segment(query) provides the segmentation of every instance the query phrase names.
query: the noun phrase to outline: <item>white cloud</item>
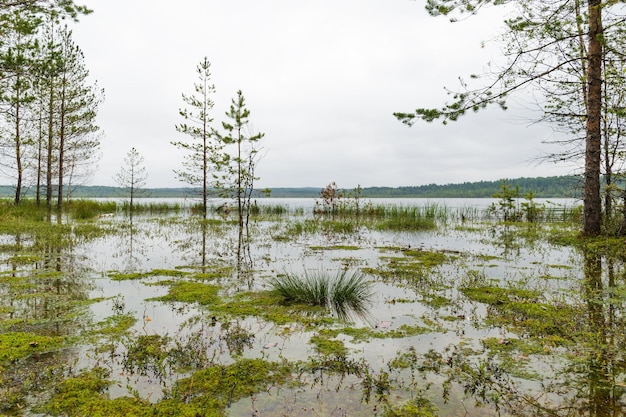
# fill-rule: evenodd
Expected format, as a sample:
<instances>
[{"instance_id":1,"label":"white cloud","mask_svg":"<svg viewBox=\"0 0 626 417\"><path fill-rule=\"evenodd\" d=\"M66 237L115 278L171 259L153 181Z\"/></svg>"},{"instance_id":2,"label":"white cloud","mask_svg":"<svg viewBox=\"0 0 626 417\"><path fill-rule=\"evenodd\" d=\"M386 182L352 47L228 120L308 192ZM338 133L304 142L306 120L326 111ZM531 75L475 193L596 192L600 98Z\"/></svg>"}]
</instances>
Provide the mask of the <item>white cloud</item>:
<instances>
[{"instance_id":1,"label":"white cloud","mask_svg":"<svg viewBox=\"0 0 626 417\"><path fill-rule=\"evenodd\" d=\"M149 174L148 187L178 186L172 170L179 168L182 156L169 142L175 138L182 93L192 93L196 65L206 55L212 63L213 80L217 89L214 116L218 124L236 91L243 89L255 129L265 133L266 156L258 165L259 187L322 186L334 180L342 187L419 185L429 183L447 183L521 176L560 175L573 172L567 167L530 165L526 162L546 150L540 143L547 130L527 127L505 112L489 111L484 114L470 115L452 125L418 123L410 129L396 121L392 112L440 105L447 99L443 86L456 87L457 76L478 72L497 54L493 47L481 48L481 41L491 39L500 29L495 9L456 25L427 15L420 2L405 0L265 0L185 0L175 3L158 0L84 0L95 12L81 19L74 29L75 39L84 51L92 75L107 92L98 120L106 133L100 170L91 183L110 184L129 148L134 146L144 155Z\"/></svg>"}]
</instances>

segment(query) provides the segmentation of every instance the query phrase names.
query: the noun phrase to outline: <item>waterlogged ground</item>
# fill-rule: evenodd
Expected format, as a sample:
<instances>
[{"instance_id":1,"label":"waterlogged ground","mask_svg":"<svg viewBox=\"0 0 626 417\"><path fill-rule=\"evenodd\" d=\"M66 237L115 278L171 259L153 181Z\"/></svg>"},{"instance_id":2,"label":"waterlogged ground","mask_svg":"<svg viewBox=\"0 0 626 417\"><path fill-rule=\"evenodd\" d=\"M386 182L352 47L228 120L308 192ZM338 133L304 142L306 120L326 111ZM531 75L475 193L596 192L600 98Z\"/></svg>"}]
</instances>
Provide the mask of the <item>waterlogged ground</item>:
<instances>
[{"instance_id":1,"label":"waterlogged ground","mask_svg":"<svg viewBox=\"0 0 626 417\"><path fill-rule=\"evenodd\" d=\"M72 217L2 222L0 238L0 415L125 416L162 415L179 416L616 416L625 414L624 306L624 239L605 238L585 242L577 238L577 223L504 223L478 209L438 209L434 227L419 230L364 216L314 216L311 209L263 210L251 220L248 238L240 242L236 218L215 216L204 223L187 210L135 214L132 219L120 211L81 220ZM268 283L282 274L335 276L342 271L365 274L374 290L368 310L342 319L331 309L284 301Z\"/></svg>"}]
</instances>

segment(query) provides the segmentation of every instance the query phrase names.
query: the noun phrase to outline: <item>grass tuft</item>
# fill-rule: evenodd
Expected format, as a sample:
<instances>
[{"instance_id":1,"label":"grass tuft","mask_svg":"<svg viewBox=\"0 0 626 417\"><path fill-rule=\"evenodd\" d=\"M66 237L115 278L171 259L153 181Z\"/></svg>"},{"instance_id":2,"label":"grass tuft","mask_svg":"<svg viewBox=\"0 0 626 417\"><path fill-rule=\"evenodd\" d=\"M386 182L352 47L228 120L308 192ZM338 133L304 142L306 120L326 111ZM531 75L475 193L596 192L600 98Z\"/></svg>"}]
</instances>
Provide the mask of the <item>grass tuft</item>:
<instances>
[{"instance_id":1,"label":"grass tuft","mask_svg":"<svg viewBox=\"0 0 626 417\"><path fill-rule=\"evenodd\" d=\"M372 302L373 292L371 284L364 273L356 271L351 272L345 270L338 272L335 276L322 272L311 272L305 271L303 277L292 274L286 274L270 279L269 283L287 302L302 303L330 308L340 319L348 319L355 315L361 317L366 317Z\"/></svg>"}]
</instances>

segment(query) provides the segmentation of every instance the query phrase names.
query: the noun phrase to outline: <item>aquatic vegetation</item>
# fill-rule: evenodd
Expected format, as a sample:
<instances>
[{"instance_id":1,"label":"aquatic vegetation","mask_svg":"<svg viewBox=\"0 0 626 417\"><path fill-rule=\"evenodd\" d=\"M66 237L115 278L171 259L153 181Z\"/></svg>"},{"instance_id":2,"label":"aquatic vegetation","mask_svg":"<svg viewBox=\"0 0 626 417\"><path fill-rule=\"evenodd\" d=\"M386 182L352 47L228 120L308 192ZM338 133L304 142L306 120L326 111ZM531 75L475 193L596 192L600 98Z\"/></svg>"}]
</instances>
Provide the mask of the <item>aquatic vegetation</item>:
<instances>
[{"instance_id":1,"label":"aquatic vegetation","mask_svg":"<svg viewBox=\"0 0 626 417\"><path fill-rule=\"evenodd\" d=\"M60 336L47 336L24 332L8 332L0 334L0 368L8 363L26 359L33 356L60 349L64 344L67 338Z\"/></svg>"},{"instance_id":2,"label":"aquatic vegetation","mask_svg":"<svg viewBox=\"0 0 626 417\"><path fill-rule=\"evenodd\" d=\"M434 283L435 278L434 269L454 259L457 253L447 254L440 251L432 251L419 249L392 247L383 247L378 249L385 254L392 253L396 253L403 256L392 256L386 255L379 258L386 263L376 268L369 267L363 268L363 271L372 274L379 276L388 282L407 285L416 288L424 288L424 283L429 283L431 288L435 289L441 285Z\"/></svg>"},{"instance_id":3,"label":"aquatic vegetation","mask_svg":"<svg viewBox=\"0 0 626 417\"><path fill-rule=\"evenodd\" d=\"M284 325L292 323L299 324L305 328L316 327L335 323L335 320L327 314L327 308L305 304L286 304L284 298L275 291L252 291L250 292L241 292L227 298L222 299L220 303L216 303L210 307L210 311L218 317L224 317L227 319L234 317L257 317L268 321L278 325Z\"/></svg>"},{"instance_id":4,"label":"aquatic vegetation","mask_svg":"<svg viewBox=\"0 0 626 417\"><path fill-rule=\"evenodd\" d=\"M524 336L541 337L550 343L559 345L571 343L581 330L575 318L581 313L573 306L542 301L542 295L539 291L519 288L503 288L495 286L461 287L461 292L469 299L492 306L495 310L487 315L487 324L495 326L504 326L508 327Z\"/></svg>"},{"instance_id":5,"label":"aquatic vegetation","mask_svg":"<svg viewBox=\"0 0 626 417\"><path fill-rule=\"evenodd\" d=\"M94 200L82 199L68 201L65 205L64 211L77 220L91 220L102 214L115 213L117 209L117 203L112 201L102 202L98 202Z\"/></svg>"},{"instance_id":6,"label":"aquatic vegetation","mask_svg":"<svg viewBox=\"0 0 626 417\"><path fill-rule=\"evenodd\" d=\"M176 302L197 303L201 305L209 305L218 303L220 299L218 295L220 288L219 286L211 285L198 282L180 281L174 282L164 281L159 283L159 285L170 285L169 293L164 296L151 299L155 301Z\"/></svg>"},{"instance_id":7,"label":"aquatic vegetation","mask_svg":"<svg viewBox=\"0 0 626 417\"><path fill-rule=\"evenodd\" d=\"M152 214L167 213L177 213L182 212L183 208L180 203L172 202L156 202L134 201L132 209L134 214L143 214L148 213ZM129 212L130 208L130 202L126 200L121 203L120 211L121 210L124 212Z\"/></svg>"},{"instance_id":8,"label":"aquatic vegetation","mask_svg":"<svg viewBox=\"0 0 626 417\"><path fill-rule=\"evenodd\" d=\"M166 277L183 277L190 274L188 272L178 269L172 270L156 269L151 271L145 272L137 272L127 273L113 272L109 272L108 275L111 279L115 281L130 280L135 280L144 278L149 277L161 276Z\"/></svg>"},{"instance_id":9,"label":"aquatic vegetation","mask_svg":"<svg viewBox=\"0 0 626 417\"><path fill-rule=\"evenodd\" d=\"M353 250L355 251L361 249L360 247L352 245L334 245L332 246L311 246L310 249L315 250Z\"/></svg>"},{"instance_id":10,"label":"aquatic vegetation","mask_svg":"<svg viewBox=\"0 0 626 417\"><path fill-rule=\"evenodd\" d=\"M103 368L97 367L66 379L56 387L50 400L38 407L38 411L56 416L61 415L71 417L90 415L117 417L136 415L142 415L152 407L149 402L136 398L124 397L111 400L106 393L107 388L111 384L109 372Z\"/></svg>"},{"instance_id":11,"label":"aquatic vegetation","mask_svg":"<svg viewBox=\"0 0 626 417\"><path fill-rule=\"evenodd\" d=\"M388 404L383 414L384 417L435 417L439 415L438 410L431 400L423 397L418 397L404 403L399 406Z\"/></svg>"},{"instance_id":12,"label":"aquatic vegetation","mask_svg":"<svg viewBox=\"0 0 626 417\"><path fill-rule=\"evenodd\" d=\"M177 381L171 391L161 403L167 404L176 403L183 404L203 415L210 410L215 410L216 415L222 415L217 411L222 410L241 398L248 397L262 391L267 391L270 387L282 385L292 380L293 368L287 364L269 362L261 359L247 359L243 358L229 365L216 365L197 371L187 378Z\"/></svg>"},{"instance_id":13,"label":"aquatic vegetation","mask_svg":"<svg viewBox=\"0 0 626 417\"><path fill-rule=\"evenodd\" d=\"M124 314L118 314L108 317L104 320L96 324L91 332L95 336L101 336L117 338L127 332L137 321L137 319L133 313L126 313Z\"/></svg>"},{"instance_id":14,"label":"aquatic vegetation","mask_svg":"<svg viewBox=\"0 0 626 417\"><path fill-rule=\"evenodd\" d=\"M237 357L243 354L245 348L252 348L255 337L254 333L246 329L237 321L224 323L222 326L223 334L221 338L225 341L232 357Z\"/></svg>"},{"instance_id":15,"label":"aquatic vegetation","mask_svg":"<svg viewBox=\"0 0 626 417\"><path fill-rule=\"evenodd\" d=\"M346 220L307 219L300 221L292 222L288 224L284 233L278 236L287 236L285 237L319 233L326 234L332 233L341 234L350 234L354 233L358 230L359 226L354 222L349 219Z\"/></svg>"},{"instance_id":16,"label":"aquatic vegetation","mask_svg":"<svg viewBox=\"0 0 626 417\"><path fill-rule=\"evenodd\" d=\"M237 264L237 225L226 216L203 221L186 210L144 212L130 220L118 210L114 216L93 215L104 208L85 206L58 216L34 209L4 207L0 206L0 257L0 350L3 390L0 394L0 414L91 415L115 416L146 415L212 416L245 415L271 409L286 414L315 409L319 415L440 416L459 414L559 414L561 409L580 414L591 407L600 385L613 392L617 411L624 369L622 304L625 300L623 238L580 239L575 224L501 223L480 217L476 210L455 211L433 205L429 208L390 207L359 203L359 208L338 206L334 215L315 215L302 210L258 208L252 226L245 266ZM138 263L121 268L124 255L111 250L129 243L142 252ZM364 299L364 318L340 307ZM417 213L435 224L435 228L414 229ZM378 226L386 222L408 223L398 229ZM306 272L276 275L290 266ZM136 240L114 238L135 233ZM335 401L355 408L335 408Z\"/></svg>"},{"instance_id":17,"label":"aquatic vegetation","mask_svg":"<svg viewBox=\"0 0 626 417\"><path fill-rule=\"evenodd\" d=\"M358 316L366 315L373 295L371 285L365 274L356 271L350 272L342 269L334 277L324 272L315 272L305 271L303 277L292 274L279 275L269 280L269 284L288 302L301 303L330 308L340 319L348 319L352 313Z\"/></svg>"},{"instance_id":18,"label":"aquatic vegetation","mask_svg":"<svg viewBox=\"0 0 626 417\"><path fill-rule=\"evenodd\" d=\"M344 356L344 357L348 354L348 350L345 346L343 342L339 340L333 339L326 334L319 333L310 338L310 343L314 346L317 353L321 355L330 356L338 356L336 357Z\"/></svg>"},{"instance_id":19,"label":"aquatic vegetation","mask_svg":"<svg viewBox=\"0 0 626 417\"><path fill-rule=\"evenodd\" d=\"M122 364L124 371L145 376L149 375L155 377L159 380L163 380L167 375L167 366L166 362L169 356L168 347L170 339L167 335L138 335L127 341L126 350Z\"/></svg>"}]
</instances>

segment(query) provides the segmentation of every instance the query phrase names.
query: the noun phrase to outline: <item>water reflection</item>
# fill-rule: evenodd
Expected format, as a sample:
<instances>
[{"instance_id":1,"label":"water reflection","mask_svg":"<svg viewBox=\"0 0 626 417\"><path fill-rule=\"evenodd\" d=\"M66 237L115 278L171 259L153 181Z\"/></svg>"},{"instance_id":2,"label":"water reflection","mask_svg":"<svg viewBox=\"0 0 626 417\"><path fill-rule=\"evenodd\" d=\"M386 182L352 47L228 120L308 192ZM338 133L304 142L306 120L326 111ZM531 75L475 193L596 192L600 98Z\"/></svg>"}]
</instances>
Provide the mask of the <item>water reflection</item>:
<instances>
[{"instance_id":1,"label":"water reflection","mask_svg":"<svg viewBox=\"0 0 626 417\"><path fill-rule=\"evenodd\" d=\"M238 240L236 256L236 277L238 282L246 285L246 289L250 291L254 286L254 268L251 250L251 238L249 224L247 220L245 224L239 224L238 231Z\"/></svg>"},{"instance_id":2,"label":"water reflection","mask_svg":"<svg viewBox=\"0 0 626 417\"><path fill-rule=\"evenodd\" d=\"M24 331L48 337L76 336L90 318L84 306L94 294L105 299L93 307L99 340L81 352L80 368L106 365L117 382L110 389L112 398L134 394L158 403L162 388L193 372L256 357L282 363L298 362L300 387L287 387L232 403L231 416L263 408L264 415L375 414L377 405L427 397L438 403L439 415L566 416L612 417L626 414L624 391L625 380L624 259L599 251L550 246L536 229L479 225L456 230L448 226L432 232L394 233L369 230L329 233L328 228L296 235L276 232L280 223L262 220L243 228L227 219L140 215L110 220L115 236L80 234L80 226L51 221L35 232L26 230L0 235L3 269L0 278L0 336ZM299 323L287 316L255 316L242 309L231 315L222 307L232 295L242 291L265 291L264 279L286 269L341 270L347 267L376 270L375 301L367 310L379 322L389 323L389 328L374 328L366 323L341 324L322 314L313 326ZM26 394L25 374L36 374L38 368L51 370L30 380L36 390L45 390L73 371L75 358L69 351L48 354L28 345L38 356L30 355L6 368L3 375L11 393ZM216 305L147 300L167 293L169 283L185 281L220 285L219 313ZM170 276L148 275L134 281L112 282L106 277L112 252L125 272L149 272L162 267L182 273ZM127 332L113 333L109 324L135 318ZM321 348L345 351L345 356L319 355ZM106 289L92 293L95 277ZM236 299L255 311L250 297ZM441 257L442 266L425 266ZM263 311L275 312L276 306L263 305ZM48 351L60 352L56 344Z\"/></svg>"},{"instance_id":3,"label":"water reflection","mask_svg":"<svg viewBox=\"0 0 626 417\"><path fill-rule=\"evenodd\" d=\"M2 349L0 368L0 378L3 388L0 393L0 412L14 411L26 402L26 397L48 389L57 384L76 359L71 351L62 349L71 338L79 334L88 320L88 311L86 307L93 284L91 280L92 272L88 260L77 253L77 241L86 242L95 237L84 229L64 224L59 217L34 221L26 220L16 231L7 227L3 228L1 240L6 243L0 247L5 262L1 265L0 278L0 345Z\"/></svg>"},{"instance_id":4,"label":"water reflection","mask_svg":"<svg viewBox=\"0 0 626 417\"><path fill-rule=\"evenodd\" d=\"M626 414L626 406L623 381L626 370L626 364L624 356L625 329L623 318L623 300L618 296L619 290L615 277L616 260L612 257L605 257L606 273L603 273L603 257L594 250L586 249L583 254L585 279L583 295L587 306L588 324L588 348L586 354L586 369L587 375L580 375L584 380L588 380L587 399L580 411L587 415L595 417L607 417L620 416ZM606 286L603 281L603 276L607 281Z\"/></svg>"},{"instance_id":5,"label":"water reflection","mask_svg":"<svg viewBox=\"0 0 626 417\"><path fill-rule=\"evenodd\" d=\"M118 241L112 247L112 258L121 259L119 270L125 272L129 272L142 270L145 264L147 253L145 240L147 239L148 235L147 231L137 226L134 219L135 215L131 211L128 217L123 219L115 238Z\"/></svg>"}]
</instances>

